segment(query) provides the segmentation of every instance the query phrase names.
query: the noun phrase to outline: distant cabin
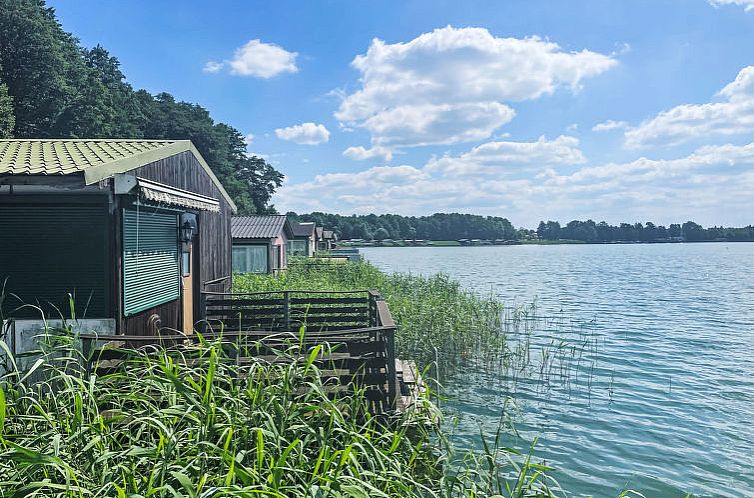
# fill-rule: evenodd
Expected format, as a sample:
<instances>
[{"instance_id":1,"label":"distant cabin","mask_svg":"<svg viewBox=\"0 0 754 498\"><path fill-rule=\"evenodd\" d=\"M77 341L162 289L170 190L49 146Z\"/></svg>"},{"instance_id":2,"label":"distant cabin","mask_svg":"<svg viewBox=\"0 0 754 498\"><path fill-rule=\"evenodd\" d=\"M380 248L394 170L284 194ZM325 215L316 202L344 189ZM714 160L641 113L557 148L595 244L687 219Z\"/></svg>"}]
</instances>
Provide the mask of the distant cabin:
<instances>
[{"instance_id":1,"label":"distant cabin","mask_svg":"<svg viewBox=\"0 0 754 498\"><path fill-rule=\"evenodd\" d=\"M272 273L287 267L287 256L288 242L294 237L291 225L285 215L257 215L253 216L237 216L232 218L232 265L234 273Z\"/></svg>"},{"instance_id":2,"label":"distant cabin","mask_svg":"<svg viewBox=\"0 0 754 498\"><path fill-rule=\"evenodd\" d=\"M325 251L329 251L335 248L335 242L338 240L334 232L335 231L323 229L321 238L318 249Z\"/></svg>"},{"instance_id":3,"label":"distant cabin","mask_svg":"<svg viewBox=\"0 0 754 498\"><path fill-rule=\"evenodd\" d=\"M196 148L187 140L53 140L0 140L0 301L3 318L13 320L16 329L40 324L41 312L48 319L71 318L82 319L102 333L155 334L163 327L190 333L200 316L200 291L230 292L232 275L230 227L235 205Z\"/></svg>"},{"instance_id":4,"label":"distant cabin","mask_svg":"<svg viewBox=\"0 0 754 498\"><path fill-rule=\"evenodd\" d=\"M314 222L291 222L291 226L293 235L292 239L288 241L288 255L313 257L316 250L316 227Z\"/></svg>"}]
</instances>

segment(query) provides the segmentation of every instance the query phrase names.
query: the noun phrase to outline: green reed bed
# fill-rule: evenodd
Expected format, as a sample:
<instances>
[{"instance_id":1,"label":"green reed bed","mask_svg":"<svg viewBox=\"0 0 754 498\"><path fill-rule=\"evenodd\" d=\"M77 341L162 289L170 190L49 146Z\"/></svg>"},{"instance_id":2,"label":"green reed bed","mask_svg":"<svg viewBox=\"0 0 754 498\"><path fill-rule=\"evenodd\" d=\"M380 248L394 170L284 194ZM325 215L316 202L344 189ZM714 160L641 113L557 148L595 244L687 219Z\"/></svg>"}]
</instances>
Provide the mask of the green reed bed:
<instances>
[{"instance_id":1,"label":"green reed bed","mask_svg":"<svg viewBox=\"0 0 754 498\"><path fill-rule=\"evenodd\" d=\"M362 389L333 399L314 360L326 344L305 352L294 342L281 352L280 362L255 361L240 367L220 342L204 342L175 351L152 347L130 352L126 360L96 374L86 370L75 335L70 328L44 337L44 345L26 371L19 371L6 345L0 341L6 372L0 379L0 497L58 496L63 497L288 497L441 497L462 496L551 497L542 468L526 459L522 464L513 463L507 450L493 449L481 455L458 457L435 432L436 410L424 399L400 417L388 420L370 416Z\"/></svg>"},{"instance_id":2,"label":"green reed bed","mask_svg":"<svg viewBox=\"0 0 754 498\"><path fill-rule=\"evenodd\" d=\"M312 259L292 258L286 271L276 275L241 274L234 276L234 292L254 292L284 290L338 290L377 289L387 302L398 327L396 339L399 354L425 365L438 361L449 369L472 357L500 358L508 354L506 328L514 321L519 325L519 317L526 309L507 309L497 299L477 295L462 288L458 282L443 274L439 274L428 277L408 274L386 274L367 262L344 263Z\"/></svg>"}]
</instances>

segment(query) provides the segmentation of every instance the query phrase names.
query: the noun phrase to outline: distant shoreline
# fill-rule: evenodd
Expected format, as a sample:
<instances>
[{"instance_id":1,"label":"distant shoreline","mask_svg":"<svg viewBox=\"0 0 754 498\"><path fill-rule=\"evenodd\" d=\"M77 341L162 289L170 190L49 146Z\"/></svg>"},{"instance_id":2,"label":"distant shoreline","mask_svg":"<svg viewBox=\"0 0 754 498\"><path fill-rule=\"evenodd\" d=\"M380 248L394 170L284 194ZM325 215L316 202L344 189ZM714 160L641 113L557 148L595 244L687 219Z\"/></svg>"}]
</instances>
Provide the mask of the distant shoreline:
<instances>
[{"instance_id":1,"label":"distant shoreline","mask_svg":"<svg viewBox=\"0 0 754 498\"><path fill-rule=\"evenodd\" d=\"M697 241L611 241L605 242L597 241L591 242L575 240L564 240L521 240L514 243L483 243L463 244L458 241L428 241L419 244L391 242L385 243L380 243L376 242L370 243L337 243L337 248L362 248L385 247L491 247L527 245L645 245L668 244L689 244L712 243L752 243L753 241L719 240Z\"/></svg>"}]
</instances>

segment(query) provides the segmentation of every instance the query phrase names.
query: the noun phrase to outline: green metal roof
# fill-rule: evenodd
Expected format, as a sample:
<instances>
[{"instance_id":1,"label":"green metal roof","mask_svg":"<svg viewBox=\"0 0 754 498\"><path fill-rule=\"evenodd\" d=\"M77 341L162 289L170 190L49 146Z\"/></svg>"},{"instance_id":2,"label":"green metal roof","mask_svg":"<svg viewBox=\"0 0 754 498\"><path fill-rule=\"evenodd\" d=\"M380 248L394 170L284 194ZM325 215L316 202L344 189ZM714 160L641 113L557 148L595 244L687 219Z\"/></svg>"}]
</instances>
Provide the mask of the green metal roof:
<instances>
[{"instance_id":1,"label":"green metal roof","mask_svg":"<svg viewBox=\"0 0 754 498\"><path fill-rule=\"evenodd\" d=\"M236 206L199 152L189 140L181 140L85 139L5 139L0 141L0 174L25 175L63 175L83 172L85 183L89 185L119 173L123 173L182 152L191 151L214 182L234 210Z\"/></svg>"}]
</instances>

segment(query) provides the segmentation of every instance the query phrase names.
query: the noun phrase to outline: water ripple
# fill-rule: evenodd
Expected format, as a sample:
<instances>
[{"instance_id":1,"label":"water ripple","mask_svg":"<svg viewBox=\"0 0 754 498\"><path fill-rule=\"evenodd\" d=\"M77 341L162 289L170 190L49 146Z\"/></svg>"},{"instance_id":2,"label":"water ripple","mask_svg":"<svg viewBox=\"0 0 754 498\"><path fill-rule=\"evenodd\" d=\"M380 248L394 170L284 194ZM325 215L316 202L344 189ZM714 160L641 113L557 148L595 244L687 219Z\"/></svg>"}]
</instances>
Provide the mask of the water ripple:
<instances>
[{"instance_id":1,"label":"water ripple","mask_svg":"<svg viewBox=\"0 0 754 498\"><path fill-rule=\"evenodd\" d=\"M556 368L551 378L518 382L512 392L509 379L495 372L471 368L446 383L451 399L444 407L459 419L454 438L460 444L478 448L480 433L494 435L503 411L514 417L521 439L511 443L523 449L538 436L536 455L559 470L555 478L574 496L616 496L624 486L640 490L649 497L681 497L690 492L699 497L754 497L754 326L754 243L718 244L475 247L467 248L370 248L363 251L368 259L386 270L428 274L443 271L478 292L491 293L510 305L527 304L536 299L541 314L562 316L567 324L597 320L589 327L595 338L576 363L563 360L560 368L571 368L570 378L558 377ZM575 332L566 338L572 345L585 340ZM542 340L558 326L551 323ZM515 401L515 409L507 402L511 396Z\"/></svg>"}]
</instances>

